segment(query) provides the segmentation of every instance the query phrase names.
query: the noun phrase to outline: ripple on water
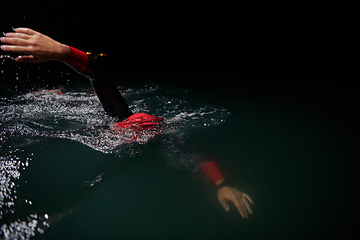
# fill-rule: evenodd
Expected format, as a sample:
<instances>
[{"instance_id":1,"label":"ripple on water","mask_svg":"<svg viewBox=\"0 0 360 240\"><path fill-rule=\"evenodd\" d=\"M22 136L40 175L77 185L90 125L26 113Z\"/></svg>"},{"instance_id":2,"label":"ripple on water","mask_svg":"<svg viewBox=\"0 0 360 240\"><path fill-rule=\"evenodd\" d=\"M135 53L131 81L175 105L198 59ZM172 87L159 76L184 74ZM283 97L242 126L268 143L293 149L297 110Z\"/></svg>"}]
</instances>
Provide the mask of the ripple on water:
<instances>
[{"instance_id":1,"label":"ripple on water","mask_svg":"<svg viewBox=\"0 0 360 240\"><path fill-rule=\"evenodd\" d=\"M144 144L154 136L154 132L143 132L142 137L136 137L136 141L130 144L138 133L127 131L120 134L108 126L117 120L106 115L97 97L91 91L80 90L61 94L57 91L50 91L44 90L25 94L11 98L1 97L0 103L0 219L10 218L15 220L4 222L0 227L0 233L6 239L16 238L27 239L38 233L42 233L49 225L50 214L31 213L26 215L17 215L16 204L32 206L32 199L19 199L16 191L21 174L29 165L32 158L32 154L27 146L34 146L34 143L41 144L46 142L48 138L58 138L67 139L81 143L97 151L105 153L117 152L118 156L136 154L136 148L132 147L136 144ZM190 129L207 127L223 123L231 114L223 107L196 102L186 99L186 91L175 89L154 84L142 86L119 87L134 114L140 112L163 117L165 124L160 133L180 133ZM86 182L83 184L91 186L102 180L102 172L95 180ZM179 159L173 149L166 154L173 158ZM188 156L180 158L185 162L178 163L183 165L190 164Z\"/></svg>"},{"instance_id":2,"label":"ripple on water","mask_svg":"<svg viewBox=\"0 0 360 240\"><path fill-rule=\"evenodd\" d=\"M69 139L79 142L96 150L107 153L111 152L128 143L134 138L134 132L129 131L120 135L115 131L108 128L109 124L115 121L115 119L106 115L98 99L94 94L87 92L72 92L64 94L60 94L43 90L38 92L22 95L10 100L6 99L1 101L0 108L2 127L0 137L6 140L23 137L43 136ZM225 108L217 106L185 100L168 96L169 89L162 90L160 86L152 84L152 86L122 87L121 91L125 93L124 96L128 103L131 110L135 113L140 112L163 117L166 127L162 127L162 133L174 132L194 128L202 128L220 124L226 120L230 114ZM137 142L141 144L150 139L152 134L144 132L145 138L138 138Z\"/></svg>"}]
</instances>

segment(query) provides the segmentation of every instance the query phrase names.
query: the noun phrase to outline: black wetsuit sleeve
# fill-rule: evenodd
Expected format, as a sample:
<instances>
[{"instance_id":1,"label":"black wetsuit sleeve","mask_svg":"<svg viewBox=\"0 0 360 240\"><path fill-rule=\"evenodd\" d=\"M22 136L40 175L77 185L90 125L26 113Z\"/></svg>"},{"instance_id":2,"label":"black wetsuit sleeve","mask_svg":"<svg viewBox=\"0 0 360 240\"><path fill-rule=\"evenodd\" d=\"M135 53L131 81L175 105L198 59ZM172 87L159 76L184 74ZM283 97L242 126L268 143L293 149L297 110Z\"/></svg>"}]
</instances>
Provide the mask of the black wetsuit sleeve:
<instances>
[{"instance_id":1,"label":"black wetsuit sleeve","mask_svg":"<svg viewBox=\"0 0 360 240\"><path fill-rule=\"evenodd\" d=\"M220 169L214 160L202 150L198 147L193 144L188 143L181 135L168 135L163 138L165 148L164 152L169 160L175 165L181 165L190 166L194 163L200 169L207 179L208 178L214 185L220 180L225 179Z\"/></svg>"},{"instance_id":2,"label":"black wetsuit sleeve","mask_svg":"<svg viewBox=\"0 0 360 240\"><path fill-rule=\"evenodd\" d=\"M73 67L76 71L88 78L104 109L106 113L113 117L117 117L120 122L133 114L119 91L112 81L109 75L99 63L93 58L87 55L83 52L74 48L70 47L70 54L69 58L66 62L69 66Z\"/></svg>"},{"instance_id":3,"label":"black wetsuit sleeve","mask_svg":"<svg viewBox=\"0 0 360 240\"><path fill-rule=\"evenodd\" d=\"M89 58L87 70L84 73L89 79L93 88L95 91L105 111L110 115L117 118L121 121L129 117L133 114L119 91L111 80L109 75L92 57L87 57Z\"/></svg>"}]
</instances>

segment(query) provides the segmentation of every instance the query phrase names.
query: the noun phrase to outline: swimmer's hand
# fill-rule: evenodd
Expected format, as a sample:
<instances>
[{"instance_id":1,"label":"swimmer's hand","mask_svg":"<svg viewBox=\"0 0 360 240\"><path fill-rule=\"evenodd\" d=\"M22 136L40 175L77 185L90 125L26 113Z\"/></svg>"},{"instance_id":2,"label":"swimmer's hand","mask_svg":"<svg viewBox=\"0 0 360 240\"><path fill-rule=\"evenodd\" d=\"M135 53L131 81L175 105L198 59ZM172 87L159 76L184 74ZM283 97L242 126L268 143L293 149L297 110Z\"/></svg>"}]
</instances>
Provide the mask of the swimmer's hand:
<instances>
[{"instance_id":1,"label":"swimmer's hand","mask_svg":"<svg viewBox=\"0 0 360 240\"><path fill-rule=\"evenodd\" d=\"M1 45L1 49L8 52L21 54L21 55L14 59L18 62L44 62L52 60L65 61L67 60L69 54L69 50L67 46L56 41L47 36L28 28L16 28L13 32L4 34L4 37L0 38L1 42L5 43L7 45Z\"/></svg>"},{"instance_id":2,"label":"swimmer's hand","mask_svg":"<svg viewBox=\"0 0 360 240\"><path fill-rule=\"evenodd\" d=\"M218 199L221 204L226 211L229 211L229 206L226 201L232 201L237 208L239 212L243 218L248 218L248 213L252 214L252 211L250 207L249 203L253 203L250 197L246 194L239 191L235 188L227 186L218 189Z\"/></svg>"}]
</instances>

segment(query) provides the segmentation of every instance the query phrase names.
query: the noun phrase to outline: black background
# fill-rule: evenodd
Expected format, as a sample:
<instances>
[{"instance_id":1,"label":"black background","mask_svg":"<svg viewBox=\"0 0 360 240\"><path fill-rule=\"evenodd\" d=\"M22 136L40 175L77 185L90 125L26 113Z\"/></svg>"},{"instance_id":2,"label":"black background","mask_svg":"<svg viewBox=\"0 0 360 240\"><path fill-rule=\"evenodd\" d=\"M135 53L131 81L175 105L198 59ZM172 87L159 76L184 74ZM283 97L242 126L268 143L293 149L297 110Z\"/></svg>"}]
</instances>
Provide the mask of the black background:
<instances>
[{"instance_id":1,"label":"black background","mask_svg":"<svg viewBox=\"0 0 360 240\"><path fill-rule=\"evenodd\" d=\"M328 59L334 52L327 49L326 26L320 22L311 22L296 16L298 10L290 8L281 12L273 12L265 6L251 8L239 5L196 4L128 4L102 1L95 4L68 4L34 3L4 3L1 12L1 32L10 32L12 27L29 27L47 35L58 41L85 51L108 53L109 65L124 74L159 75L167 74L190 78L197 77L221 77L223 81L234 82L224 77L241 78L243 82L259 82L268 84L299 83L322 84L324 73L337 71L328 65ZM195 83L193 78L190 82Z\"/></svg>"}]
</instances>

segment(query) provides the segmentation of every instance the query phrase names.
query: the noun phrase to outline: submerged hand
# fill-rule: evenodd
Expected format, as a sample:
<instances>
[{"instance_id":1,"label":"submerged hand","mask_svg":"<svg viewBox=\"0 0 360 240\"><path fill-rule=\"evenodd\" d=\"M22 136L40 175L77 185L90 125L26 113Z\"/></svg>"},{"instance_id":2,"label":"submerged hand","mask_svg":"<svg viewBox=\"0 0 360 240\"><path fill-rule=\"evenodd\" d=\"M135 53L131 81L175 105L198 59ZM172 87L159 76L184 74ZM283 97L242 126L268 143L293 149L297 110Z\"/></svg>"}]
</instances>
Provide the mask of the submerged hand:
<instances>
[{"instance_id":1,"label":"submerged hand","mask_svg":"<svg viewBox=\"0 0 360 240\"><path fill-rule=\"evenodd\" d=\"M47 36L28 28L17 28L13 32L5 34L5 36L0 39L3 43L11 45L1 45L1 49L4 51L22 54L15 59L18 62L43 62L53 60L65 61L69 54L69 50L67 46L56 41Z\"/></svg>"},{"instance_id":2,"label":"submerged hand","mask_svg":"<svg viewBox=\"0 0 360 240\"><path fill-rule=\"evenodd\" d=\"M248 213L252 214L252 211L250 207L249 203L253 203L250 197L246 194L239 191L235 188L227 186L219 189L218 190L218 197L219 201L222 205L226 211L229 211L229 206L226 201L232 201L237 208L242 217L247 218L248 218Z\"/></svg>"}]
</instances>

